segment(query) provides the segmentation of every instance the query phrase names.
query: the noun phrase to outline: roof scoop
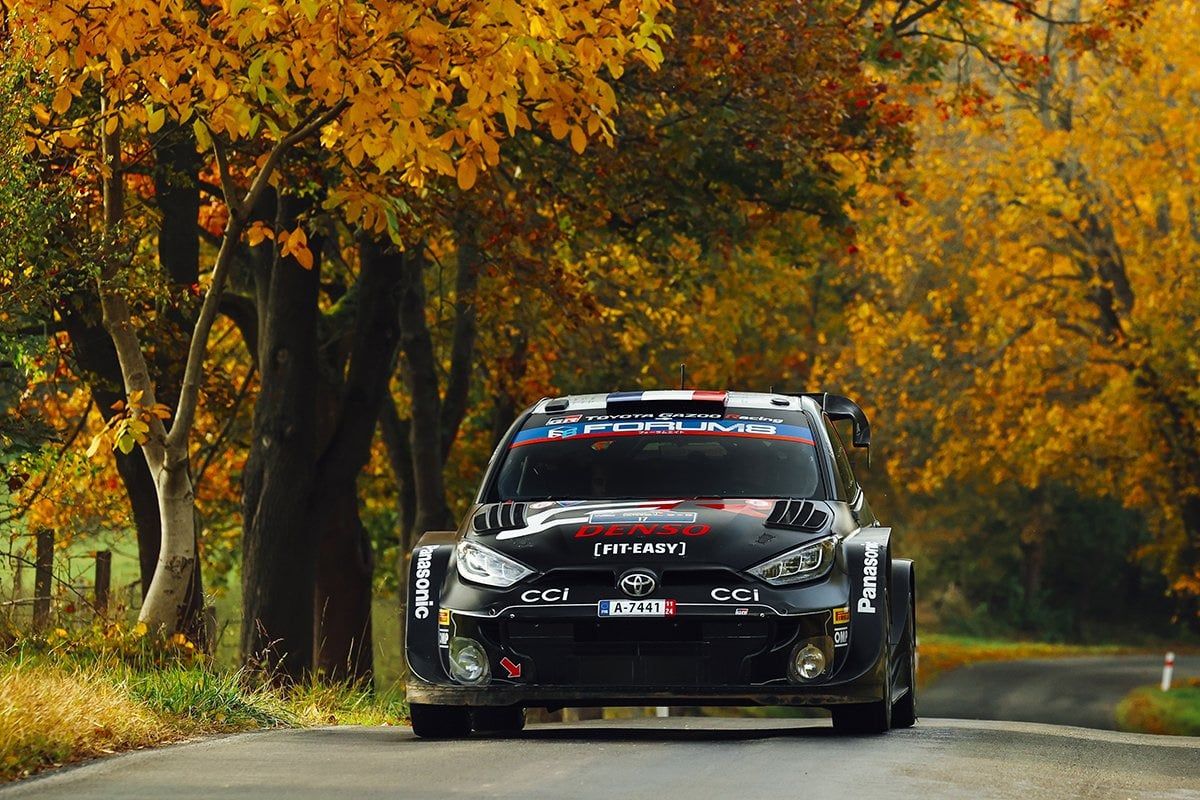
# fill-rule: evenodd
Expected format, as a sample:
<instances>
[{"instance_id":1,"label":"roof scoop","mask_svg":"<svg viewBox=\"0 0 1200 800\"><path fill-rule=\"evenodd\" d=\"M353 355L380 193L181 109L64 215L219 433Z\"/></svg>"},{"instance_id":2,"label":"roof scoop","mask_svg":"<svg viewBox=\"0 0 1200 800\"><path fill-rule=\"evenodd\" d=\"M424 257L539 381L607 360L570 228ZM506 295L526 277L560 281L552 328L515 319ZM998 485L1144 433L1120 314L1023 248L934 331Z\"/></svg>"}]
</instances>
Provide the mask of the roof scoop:
<instances>
[{"instance_id":1,"label":"roof scoop","mask_svg":"<svg viewBox=\"0 0 1200 800\"><path fill-rule=\"evenodd\" d=\"M831 515L810 500L800 500L785 499L776 501L764 525L770 527L809 532L817 532L823 530L829 523Z\"/></svg>"}]
</instances>

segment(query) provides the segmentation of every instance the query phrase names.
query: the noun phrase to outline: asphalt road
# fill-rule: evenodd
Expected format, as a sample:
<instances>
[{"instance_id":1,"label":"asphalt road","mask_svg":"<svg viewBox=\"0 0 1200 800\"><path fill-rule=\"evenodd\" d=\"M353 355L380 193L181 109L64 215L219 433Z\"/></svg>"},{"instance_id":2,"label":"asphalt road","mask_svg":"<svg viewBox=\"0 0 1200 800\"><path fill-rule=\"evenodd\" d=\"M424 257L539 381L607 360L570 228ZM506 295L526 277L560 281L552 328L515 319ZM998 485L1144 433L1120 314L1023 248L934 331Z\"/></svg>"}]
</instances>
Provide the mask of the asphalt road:
<instances>
[{"instance_id":1,"label":"asphalt road","mask_svg":"<svg viewBox=\"0 0 1200 800\"><path fill-rule=\"evenodd\" d=\"M646 719L535 726L516 737L443 742L418 741L407 728L357 728L290 730L241 735L111 758L0 790L0 798L190 800L194 798L254 798L288 800L340 798L541 798L689 800L748 800L771 797L956 798L1140 798L1200 800L1200 739L1138 735L1023 723L922 720L915 728L872 737L836 737L826 721L707 718Z\"/></svg>"},{"instance_id":2,"label":"asphalt road","mask_svg":"<svg viewBox=\"0 0 1200 800\"><path fill-rule=\"evenodd\" d=\"M938 677L935 683L919 695L919 713L930 716L973 719L1039 722L1116 730L1114 710L1118 702L1133 688L1160 682L1162 666L1162 655L1056 659L982 663L958 669ZM1177 682L1200 674L1200 655L1181 656L1176 661L1175 677Z\"/></svg>"}]
</instances>

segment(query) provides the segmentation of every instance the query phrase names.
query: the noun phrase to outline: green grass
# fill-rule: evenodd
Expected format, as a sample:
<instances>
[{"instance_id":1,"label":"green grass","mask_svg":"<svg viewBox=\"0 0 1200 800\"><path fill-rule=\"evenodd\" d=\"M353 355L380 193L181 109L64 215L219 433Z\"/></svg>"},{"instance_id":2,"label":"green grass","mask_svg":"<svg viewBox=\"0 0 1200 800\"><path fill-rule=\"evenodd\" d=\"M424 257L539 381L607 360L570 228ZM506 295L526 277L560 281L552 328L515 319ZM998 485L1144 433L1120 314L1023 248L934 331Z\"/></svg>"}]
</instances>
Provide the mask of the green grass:
<instances>
[{"instance_id":1,"label":"green grass","mask_svg":"<svg viewBox=\"0 0 1200 800\"><path fill-rule=\"evenodd\" d=\"M199 735L283 727L340 724L375 725L395 724L407 718L407 707L400 693L380 694L355 686L307 684L281 691L244 672L221 667L206 660L152 652L147 646L117 639L109 646L70 642L55 633L49 642L24 641L0 656L0 783L61 764L120 751L164 744Z\"/></svg>"},{"instance_id":2,"label":"green grass","mask_svg":"<svg viewBox=\"0 0 1200 800\"><path fill-rule=\"evenodd\" d=\"M1109 655L1141 652L1141 648L1134 648L1111 644L1095 645L1082 645L984 638L930 633L922 633L919 638L919 663L918 678L919 684L926 685L941 673L977 662L1082 656Z\"/></svg>"},{"instance_id":3,"label":"green grass","mask_svg":"<svg viewBox=\"0 0 1200 800\"><path fill-rule=\"evenodd\" d=\"M1116 713L1119 727L1124 730L1157 734L1200 736L1200 679L1194 679L1187 685L1173 688L1164 693L1157 685L1137 688L1124 698L1118 706Z\"/></svg>"}]
</instances>

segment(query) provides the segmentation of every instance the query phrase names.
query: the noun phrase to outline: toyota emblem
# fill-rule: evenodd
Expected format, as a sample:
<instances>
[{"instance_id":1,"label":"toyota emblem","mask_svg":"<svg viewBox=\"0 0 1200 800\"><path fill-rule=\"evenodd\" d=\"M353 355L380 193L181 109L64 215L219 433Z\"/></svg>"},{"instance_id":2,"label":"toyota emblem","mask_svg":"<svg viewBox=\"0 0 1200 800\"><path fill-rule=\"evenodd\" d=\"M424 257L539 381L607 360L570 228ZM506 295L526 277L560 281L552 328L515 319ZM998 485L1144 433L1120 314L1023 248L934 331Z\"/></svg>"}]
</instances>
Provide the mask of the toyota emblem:
<instances>
[{"instance_id":1,"label":"toyota emblem","mask_svg":"<svg viewBox=\"0 0 1200 800\"><path fill-rule=\"evenodd\" d=\"M621 576L618 582L619 588L630 597L644 597L652 593L657 585L657 581L653 573L643 570L632 570Z\"/></svg>"}]
</instances>

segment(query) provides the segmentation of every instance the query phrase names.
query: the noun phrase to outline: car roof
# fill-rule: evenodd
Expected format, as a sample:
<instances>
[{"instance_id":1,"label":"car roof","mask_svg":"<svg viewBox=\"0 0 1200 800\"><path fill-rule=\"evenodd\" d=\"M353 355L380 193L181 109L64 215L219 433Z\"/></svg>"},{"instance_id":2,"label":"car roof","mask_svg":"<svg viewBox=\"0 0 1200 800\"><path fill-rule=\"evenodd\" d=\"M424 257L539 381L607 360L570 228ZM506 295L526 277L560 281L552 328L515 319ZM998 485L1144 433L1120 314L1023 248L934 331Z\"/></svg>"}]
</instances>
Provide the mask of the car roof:
<instances>
[{"instance_id":1,"label":"car roof","mask_svg":"<svg viewBox=\"0 0 1200 800\"><path fill-rule=\"evenodd\" d=\"M573 395L554 398L543 398L533 408L531 414L556 414L570 411L603 410L615 401L666 402L685 404L692 402L712 404L719 402L728 408L744 408L784 411L799 411L805 408L819 411L819 406L811 398L777 393L701 390L652 390Z\"/></svg>"}]
</instances>

